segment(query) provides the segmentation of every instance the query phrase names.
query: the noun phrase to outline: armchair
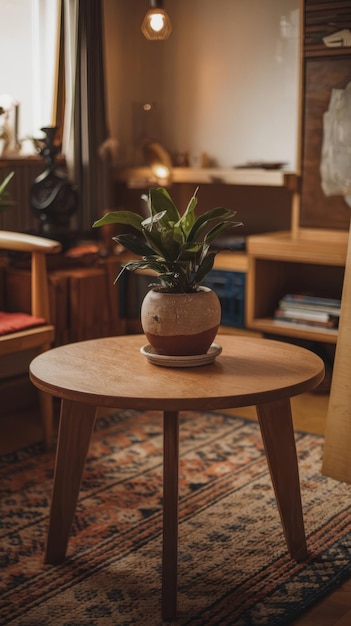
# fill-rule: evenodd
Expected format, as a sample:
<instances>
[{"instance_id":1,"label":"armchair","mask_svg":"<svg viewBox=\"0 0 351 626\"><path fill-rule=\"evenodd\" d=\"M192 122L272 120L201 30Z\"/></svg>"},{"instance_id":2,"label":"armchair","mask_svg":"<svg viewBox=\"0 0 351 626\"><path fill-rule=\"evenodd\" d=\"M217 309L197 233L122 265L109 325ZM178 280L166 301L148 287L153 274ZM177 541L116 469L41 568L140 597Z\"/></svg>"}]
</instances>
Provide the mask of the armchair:
<instances>
[{"instance_id":1,"label":"armchair","mask_svg":"<svg viewBox=\"0 0 351 626\"><path fill-rule=\"evenodd\" d=\"M49 297L46 258L47 254L57 253L61 251L61 246L59 242L36 236L22 233L0 230L0 250L27 252L31 257L31 312L27 312L6 310L6 293L0 293L0 357L33 349L38 353L46 351L50 348L54 338L55 328L50 322ZM51 447L53 436L53 404L52 397L39 390L40 410L45 442L47 447Z\"/></svg>"}]
</instances>

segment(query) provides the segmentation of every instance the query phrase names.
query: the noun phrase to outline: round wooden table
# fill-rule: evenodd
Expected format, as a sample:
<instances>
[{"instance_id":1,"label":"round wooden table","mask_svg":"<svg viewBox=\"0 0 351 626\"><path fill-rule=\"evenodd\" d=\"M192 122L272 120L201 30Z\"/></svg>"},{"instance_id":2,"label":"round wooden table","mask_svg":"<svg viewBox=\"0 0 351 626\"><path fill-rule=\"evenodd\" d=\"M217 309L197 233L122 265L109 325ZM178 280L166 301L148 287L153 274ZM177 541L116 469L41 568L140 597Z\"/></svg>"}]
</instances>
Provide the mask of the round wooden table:
<instances>
[{"instance_id":1,"label":"round wooden table","mask_svg":"<svg viewBox=\"0 0 351 626\"><path fill-rule=\"evenodd\" d=\"M224 349L212 364L188 368L168 368L152 364L139 350L146 342L143 334L95 339L62 346L37 356L30 365L30 378L38 388L62 399L54 479L45 561L54 564L62 562L65 558L70 533L89 445L94 426L97 407L128 408L139 410L161 410L164 415L163 546L162 555L162 619L169 620L176 618L177 588L178 487L179 440L179 411L217 410L255 405L273 485L289 553L294 560L303 560L307 555L296 450L291 411L290 398L314 388L324 379L324 363L318 356L306 349L282 342L236 335L219 335L216 340Z\"/></svg>"}]
</instances>

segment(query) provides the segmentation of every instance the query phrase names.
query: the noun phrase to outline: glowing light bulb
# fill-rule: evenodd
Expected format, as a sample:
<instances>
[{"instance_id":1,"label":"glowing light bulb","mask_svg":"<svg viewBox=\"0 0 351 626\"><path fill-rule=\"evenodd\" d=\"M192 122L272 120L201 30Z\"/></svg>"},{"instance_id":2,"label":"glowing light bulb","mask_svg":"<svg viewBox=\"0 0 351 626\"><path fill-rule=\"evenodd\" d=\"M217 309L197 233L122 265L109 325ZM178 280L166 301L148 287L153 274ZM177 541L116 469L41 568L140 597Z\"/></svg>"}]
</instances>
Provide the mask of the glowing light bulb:
<instances>
[{"instance_id":1,"label":"glowing light bulb","mask_svg":"<svg viewBox=\"0 0 351 626\"><path fill-rule=\"evenodd\" d=\"M155 176L159 179L167 179L170 175L170 171L168 167L160 164L155 164L151 168Z\"/></svg>"},{"instance_id":2,"label":"glowing light bulb","mask_svg":"<svg viewBox=\"0 0 351 626\"><path fill-rule=\"evenodd\" d=\"M160 32L163 29L164 25L164 15L160 13L155 13L150 16L150 26L152 30L156 32Z\"/></svg>"}]
</instances>

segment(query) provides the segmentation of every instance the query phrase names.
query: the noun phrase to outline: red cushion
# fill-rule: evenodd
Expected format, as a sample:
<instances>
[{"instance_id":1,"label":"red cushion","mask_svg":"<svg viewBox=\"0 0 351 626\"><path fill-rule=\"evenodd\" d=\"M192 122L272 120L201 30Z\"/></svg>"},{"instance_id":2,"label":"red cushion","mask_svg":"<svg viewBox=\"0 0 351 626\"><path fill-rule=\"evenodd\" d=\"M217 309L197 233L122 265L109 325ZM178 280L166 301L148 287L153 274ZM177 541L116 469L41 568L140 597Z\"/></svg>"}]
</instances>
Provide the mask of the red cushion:
<instances>
[{"instance_id":1,"label":"red cushion","mask_svg":"<svg viewBox=\"0 0 351 626\"><path fill-rule=\"evenodd\" d=\"M46 323L46 319L37 317L28 314L19 312L9 313L0 311L0 335L5 335L14 332L41 325Z\"/></svg>"}]
</instances>

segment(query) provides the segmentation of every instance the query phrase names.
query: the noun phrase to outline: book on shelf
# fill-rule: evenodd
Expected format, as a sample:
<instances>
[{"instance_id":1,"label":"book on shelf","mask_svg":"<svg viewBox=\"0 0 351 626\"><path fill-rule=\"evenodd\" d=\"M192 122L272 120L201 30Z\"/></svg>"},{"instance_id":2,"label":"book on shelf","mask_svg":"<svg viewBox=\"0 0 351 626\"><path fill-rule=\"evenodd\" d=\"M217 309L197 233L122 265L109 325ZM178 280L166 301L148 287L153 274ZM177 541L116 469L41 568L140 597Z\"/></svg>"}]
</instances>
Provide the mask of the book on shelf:
<instances>
[{"instance_id":1,"label":"book on shelf","mask_svg":"<svg viewBox=\"0 0 351 626\"><path fill-rule=\"evenodd\" d=\"M300 326L303 325L308 328L329 329L337 329L339 324L341 301L336 299L318 297L309 295L299 294L288 294L279 301L279 305L274 314L274 323L286 325L292 324Z\"/></svg>"},{"instance_id":2,"label":"book on shelf","mask_svg":"<svg viewBox=\"0 0 351 626\"><path fill-rule=\"evenodd\" d=\"M295 321L291 320L277 319L275 317L273 321L275 325L287 328L292 328L304 330L311 331L323 332L333 334L337 334L338 330L337 327L330 327L325 324L318 323L314 322L304 322L300 320Z\"/></svg>"},{"instance_id":3,"label":"book on shelf","mask_svg":"<svg viewBox=\"0 0 351 626\"><path fill-rule=\"evenodd\" d=\"M317 310L321 310L329 312L340 312L341 304L341 300L339 299L327 298L301 294L287 294L279 301L279 308L291 308L291 307Z\"/></svg>"},{"instance_id":4,"label":"book on shelf","mask_svg":"<svg viewBox=\"0 0 351 626\"><path fill-rule=\"evenodd\" d=\"M328 314L323 314L305 313L297 311L292 311L290 312L277 309L274 314L274 321L287 323L308 325L317 327L332 328L338 329L339 317Z\"/></svg>"}]
</instances>

